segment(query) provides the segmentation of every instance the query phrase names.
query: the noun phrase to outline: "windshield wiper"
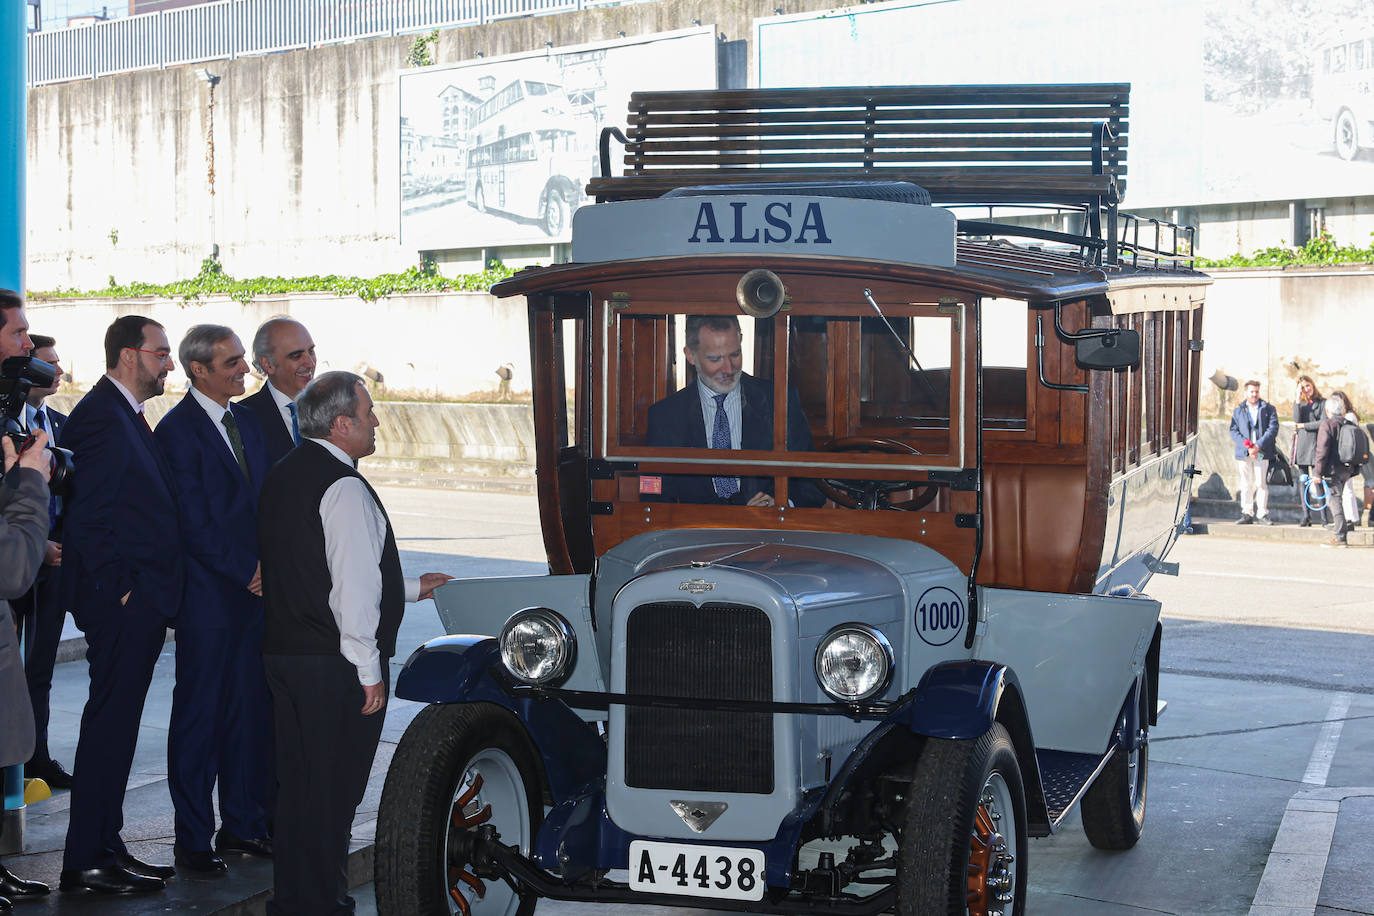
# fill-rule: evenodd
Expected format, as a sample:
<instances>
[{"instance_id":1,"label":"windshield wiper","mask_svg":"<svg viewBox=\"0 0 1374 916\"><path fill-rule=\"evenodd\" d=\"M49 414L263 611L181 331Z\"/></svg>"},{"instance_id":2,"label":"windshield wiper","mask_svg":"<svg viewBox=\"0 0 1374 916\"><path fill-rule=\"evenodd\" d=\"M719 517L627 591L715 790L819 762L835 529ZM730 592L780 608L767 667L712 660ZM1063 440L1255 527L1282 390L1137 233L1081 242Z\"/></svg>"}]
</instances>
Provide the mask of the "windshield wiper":
<instances>
[{"instance_id":1,"label":"windshield wiper","mask_svg":"<svg viewBox=\"0 0 1374 916\"><path fill-rule=\"evenodd\" d=\"M930 395L932 407L937 409L941 406L941 402L923 367L912 350L893 327L872 296L870 289L866 288L863 291L863 297L881 319L891 334L908 356L911 362L917 370L921 381Z\"/></svg>"}]
</instances>

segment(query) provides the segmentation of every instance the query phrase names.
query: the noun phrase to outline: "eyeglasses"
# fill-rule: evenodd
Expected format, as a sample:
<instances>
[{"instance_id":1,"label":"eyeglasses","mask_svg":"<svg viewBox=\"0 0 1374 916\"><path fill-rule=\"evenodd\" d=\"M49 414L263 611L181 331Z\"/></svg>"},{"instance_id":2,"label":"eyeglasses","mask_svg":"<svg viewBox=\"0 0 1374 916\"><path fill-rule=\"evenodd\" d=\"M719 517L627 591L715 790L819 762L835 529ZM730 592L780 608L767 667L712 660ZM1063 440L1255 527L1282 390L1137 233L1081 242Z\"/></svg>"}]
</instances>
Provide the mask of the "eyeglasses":
<instances>
[{"instance_id":1,"label":"eyeglasses","mask_svg":"<svg viewBox=\"0 0 1374 916\"><path fill-rule=\"evenodd\" d=\"M128 347L127 349L142 353L147 353L156 356L160 363L166 364L172 360L171 351L154 350L132 347Z\"/></svg>"}]
</instances>

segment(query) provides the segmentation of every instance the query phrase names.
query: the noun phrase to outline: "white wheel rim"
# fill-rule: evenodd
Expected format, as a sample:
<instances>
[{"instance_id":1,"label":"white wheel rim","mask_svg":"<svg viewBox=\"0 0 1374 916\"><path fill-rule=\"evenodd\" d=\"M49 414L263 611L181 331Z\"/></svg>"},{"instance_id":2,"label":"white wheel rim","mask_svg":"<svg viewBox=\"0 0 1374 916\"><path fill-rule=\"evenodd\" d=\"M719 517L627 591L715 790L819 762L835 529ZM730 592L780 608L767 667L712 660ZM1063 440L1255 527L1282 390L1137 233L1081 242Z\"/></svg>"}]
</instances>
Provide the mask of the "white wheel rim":
<instances>
[{"instance_id":1,"label":"white wheel rim","mask_svg":"<svg viewBox=\"0 0 1374 916\"><path fill-rule=\"evenodd\" d=\"M967 912L972 916L1002 916L1009 913L1014 905L1017 878L1016 848L1018 826L1010 789L1001 772L993 772L988 778L981 792L971 836L970 876Z\"/></svg>"},{"instance_id":2,"label":"white wheel rim","mask_svg":"<svg viewBox=\"0 0 1374 916\"><path fill-rule=\"evenodd\" d=\"M473 795L462 808L462 815L468 819L478 819L483 809L490 806L491 816L484 822L493 825L505 845L517 845L523 855L528 856L532 842L529 826L529 802L518 766L509 755L498 749L487 747L469 761L449 803L450 811L465 793ZM480 893L462 879L446 859L452 835L456 829L451 815L446 824L444 843L440 851L442 872L446 877L445 892L450 914L463 914L466 910L451 896L454 889L462 896L469 912L483 916L511 916L518 909L520 900L505 881L481 879L484 893ZM480 774L481 782L475 794L470 790ZM464 872L471 876L471 868L465 868Z\"/></svg>"}]
</instances>

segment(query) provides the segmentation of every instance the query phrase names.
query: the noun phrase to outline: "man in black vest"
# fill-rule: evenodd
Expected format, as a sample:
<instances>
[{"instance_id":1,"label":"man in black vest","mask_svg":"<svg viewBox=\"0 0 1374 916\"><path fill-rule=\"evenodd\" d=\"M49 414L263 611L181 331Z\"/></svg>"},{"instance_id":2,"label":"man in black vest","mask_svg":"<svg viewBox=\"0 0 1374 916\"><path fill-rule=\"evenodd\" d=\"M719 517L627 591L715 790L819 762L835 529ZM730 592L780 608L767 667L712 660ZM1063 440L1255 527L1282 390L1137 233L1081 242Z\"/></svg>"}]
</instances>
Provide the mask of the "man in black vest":
<instances>
[{"instance_id":1,"label":"man in black vest","mask_svg":"<svg viewBox=\"0 0 1374 916\"><path fill-rule=\"evenodd\" d=\"M346 875L350 828L365 789L382 728L389 683L387 665L393 654L405 602L425 599L450 576L429 572L417 580L403 578L393 530L377 495L354 468L357 460L375 451L376 415L361 377L336 370L315 378L296 401L302 440L267 476L260 498L259 529L266 625L263 653L273 705L279 792L275 820L275 892L267 911L275 916L354 912Z\"/></svg>"}]
</instances>

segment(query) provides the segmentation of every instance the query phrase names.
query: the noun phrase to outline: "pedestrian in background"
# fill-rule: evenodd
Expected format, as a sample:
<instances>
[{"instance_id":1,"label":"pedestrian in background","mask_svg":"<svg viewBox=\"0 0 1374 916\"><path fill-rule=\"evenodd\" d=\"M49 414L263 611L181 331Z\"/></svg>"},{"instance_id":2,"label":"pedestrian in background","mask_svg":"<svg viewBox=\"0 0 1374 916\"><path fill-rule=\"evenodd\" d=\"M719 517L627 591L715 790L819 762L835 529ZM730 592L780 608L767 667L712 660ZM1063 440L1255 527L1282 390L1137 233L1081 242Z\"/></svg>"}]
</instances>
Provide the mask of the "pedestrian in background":
<instances>
[{"instance_id":1,"label":"pedestrian in background","mask_svg":"<svg viewBox=\"0 0 1374 916\"><path fill-rule=\"evenodd\" d=\"M1293 464L1299 468L1300 476L1311 476L1316 461L1315 457L1317 433L1325 414L1324 398L1317 389L1313 380L1308 375L1299 375L1298 380L1297 395L1293 406L1294 438L1292 448ZM1321 525L1323 518L1323 510L1309 508L1305 500L1299 499L1303 509L1303 517L1299 523L1300 527L1311 527L1314 518Z\"/></svg>"},{"instance_id":2,"label":"pedestrian in background","mask_svg":"<svg viewBox=\"0 0 1374 916\"><path fill-rule=\"evenodd\" d=\"M1257 523L1267 525L1273 524L1268 514L1268 487L1266 477L1269 460L1274 457L1278 428L1277 412L1274 406L1260 397L1260 384L1256 379L1245 382L1245 401L1234 410L1230 424L1230 435L1235 446L1234 453L1240 479L1240 497L1241 516L1237 523L1243 525Z\"/></svg>"},{"instance_id":3,"label":"pedestrian in background","mask_svg":"<svg viewBox=\"0 0 1374 916\"><path fill-rule=\"evenodd\" d=\"M1326 417L1319 428L1316 450L1317 471L1326 480L1330 496L1328 503L1333 519L1333 537L1322 544L1327 547L1346 547L1347 542L1344 507L1338 495L1354 471L1339 459L1339 430L1346 421L1344 415L1346 401L1332 394L1325 402Z\"/></svg>"},{"instance_id":4,"label":"pedestrian in background","mask_svg":"<svg viewBox=\"0 0 1374 916\"><path fill-rule=\"evenodd\" d=\"M1359 525L1361 517L1361 504L1355 493L1355 481L1357 468L1350 468L1351 472L1340 492L1340 499L1345 519L1345 532L1348 532ZM1348 421L1358 424L1360 419L1349 397L1340 389L1331 392L1331 397L1337 398L1342 402L1343 416Z\"/></svg>"}]
</instances>

